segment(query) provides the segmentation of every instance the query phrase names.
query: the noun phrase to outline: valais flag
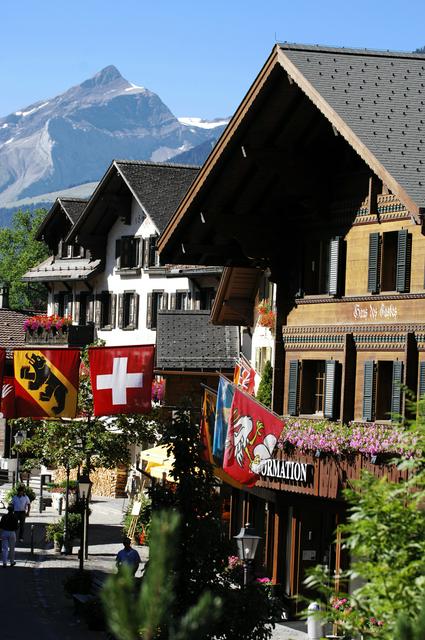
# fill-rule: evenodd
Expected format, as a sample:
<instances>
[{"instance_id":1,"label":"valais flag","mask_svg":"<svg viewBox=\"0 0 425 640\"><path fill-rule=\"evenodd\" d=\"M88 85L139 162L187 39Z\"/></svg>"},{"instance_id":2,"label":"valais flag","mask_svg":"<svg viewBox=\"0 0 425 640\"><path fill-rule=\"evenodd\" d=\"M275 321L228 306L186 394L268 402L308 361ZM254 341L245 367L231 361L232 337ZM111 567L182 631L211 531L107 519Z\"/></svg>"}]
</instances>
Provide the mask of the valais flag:
<instances>
[{"instance_id":1,"label":"valais flag","mask_svg":"<svg viewBox=\"0 0 425 640\"><path fill-rule=\"evenodd\" d=\"M142 414L151 412L152 381L153 377L154 345L145 345L143 346L119 347L94 347L89 349L90 376L92 387L94 403L94 415L99 416L117 414Z\"/></svg>"}]
</instances>

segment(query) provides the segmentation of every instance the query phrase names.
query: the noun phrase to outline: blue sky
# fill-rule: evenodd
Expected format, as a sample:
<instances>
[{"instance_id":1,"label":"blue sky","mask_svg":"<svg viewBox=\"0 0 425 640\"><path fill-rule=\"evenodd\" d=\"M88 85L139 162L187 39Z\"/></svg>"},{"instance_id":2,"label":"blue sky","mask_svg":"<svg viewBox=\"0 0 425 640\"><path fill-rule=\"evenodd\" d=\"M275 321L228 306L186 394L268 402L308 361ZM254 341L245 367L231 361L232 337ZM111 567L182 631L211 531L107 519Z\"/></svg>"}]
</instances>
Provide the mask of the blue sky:
<instances>
[{"instance_id":1,"label":"blue sky","mask_svg":"<svg viewBox=\"0 0 425 640\"><path fill-rule=\"evenodd\" d=\"M356 0L349 2L330 0L158 0L147 2L143 0L2 0L0 4L0 117L37 101L51 97L86 79L110 63L116 65L124 77L157 93L176 116L198 116L207 118L231 115L248 89L276 41L283 41L410 51L425 44L425 0Z\"/></svg>"}]
</instances>

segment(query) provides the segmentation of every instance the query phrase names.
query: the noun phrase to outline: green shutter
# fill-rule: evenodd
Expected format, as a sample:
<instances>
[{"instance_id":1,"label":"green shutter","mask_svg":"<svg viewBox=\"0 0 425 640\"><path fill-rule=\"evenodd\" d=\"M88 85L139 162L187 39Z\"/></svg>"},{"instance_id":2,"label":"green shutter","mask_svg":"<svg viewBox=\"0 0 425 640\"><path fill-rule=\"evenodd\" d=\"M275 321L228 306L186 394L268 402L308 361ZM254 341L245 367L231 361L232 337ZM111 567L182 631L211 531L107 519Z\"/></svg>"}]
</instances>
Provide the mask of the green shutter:
<instances>
[{"instance_id":1,"label":"green shutter","mask_svg":"<svg viewBox=\"0 0 425 640\"><path fill-rule=\"evenodd\" d=\"M391 419L398 420L397 416L401 413L402 387L401 388L402 383L403 365L402 361L393 361L392 384L391 409Z\"/></svg>"},{"instance_id":2,"label":"green shutter","mask_svg":"<svg viewBox=\"0 0 425 640\"><path fill-rule=\"evenodd\" d=\"M380 250L380 233L371 233L369 236L369 252L368 275L368 291L372 293L379 293L379 288L380 280L379 282L380 272L379 266Z\"/></svg>"},{"instance_id":3,"label":"green shutter","mask_svg":"<svg viewBox=\"0 0 425 640\"><path fill-rule=\"evenodd\" d=\"M324 417L332 419L336 418L338 413L336 405L337 393L338 362L334 360L329 360L325 362L325 378L324 401Z\"/></svg>"},{"instance_id":4,"label":"green shutter","mask_svg":"<svg viewBox=\"0 0 425 640\"><path fill-rule=\"evenodd\" d=\"M410 269L410 238L407 230L403 229L398 232L397 255L396 282L396 290L399 292L405 292L409 291Z\"/></svg>"},{"instance_id":5,"label":"green shutter","mask_svg":"<svg viewBox=\"0 0 425 640\"><path fill-rule=\"evenodd\" d=\"M124 294L118 294L118 328L123 329L124 327Z\"/></svg>"},{"instance_id":6,"label":"green shutter","mask_svg":"<svg viewBox=\"0 0 425 640\"><path fill-rule=\"evenodd\" d=\"M363 412L362 419L369 422L373 420L374 398L374 387L375 369L375 365L374 361L366 361L364 364L364 373L363 396Z\"/></svg>"},{"instance_id":7,"label":"green shutter","mask_svg":"<svg viewBox=\"0 0 425 640\"><path fill-rule=\"evenodd\" d=\"M299 361L295 360L291 360L289 364L289 373L288 396L288 415L298 415L298 389L299 367Z\"/></svg>"},{"instance_id":8,"label":"green shutter","mask_svg":"<svg viewBox=\"0 0 425 640\"><path fill-rule=\"evenodd\" d=\"M115 294L111 294L111 305L110 320L111 328L115 328L116 324L116 313L117 299L117 295Z\"/></svg>"}]
</instances>

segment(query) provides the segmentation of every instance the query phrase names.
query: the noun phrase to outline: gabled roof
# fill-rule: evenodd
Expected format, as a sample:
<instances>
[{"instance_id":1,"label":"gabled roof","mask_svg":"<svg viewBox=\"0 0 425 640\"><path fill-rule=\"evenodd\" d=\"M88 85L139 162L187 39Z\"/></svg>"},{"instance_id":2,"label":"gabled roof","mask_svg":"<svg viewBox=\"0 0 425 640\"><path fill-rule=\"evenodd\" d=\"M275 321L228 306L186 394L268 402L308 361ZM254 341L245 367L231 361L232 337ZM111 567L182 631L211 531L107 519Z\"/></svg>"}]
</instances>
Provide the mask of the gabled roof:
<instances>
[{"instance_id":1,"label":"gabled roof","mask_svg":"<svg viewBox=\"0 0 425 640\"><path fill-rule=\"evenodd\" d=\"M53 221L57 223L57 218L60 213L64 214L69 221L71 225L75 224L87 204L88 200L84 199L70 198L57 198L38 229L35 237L38 240L42 240L44 235L45 235Z\"/></svg>"},{"instance_id":2,"label":"gabled roof","mask_svg":"<svg viewBox=\"0 0 425 640\"><path fill-rule=\"evenodd\" d=\"M280 63L292 78L375 172L414 214L425 204L425 54L415 54L283 44L278 47L277 54Z\"/></svg>"},{"instance_id":3,"label":"gabled roof","mask_svg":"<svg viewBox=\"0 0 425 640\"><path fill-rule=\"evenodd\" d=\"M74 239L79 234L97 234L101 233L97 222L102 221L107 231L113 223L119 211L124 209L125 198L123 188L136 199L138 203L149 216L160 233L166 225L199 171L199 167L173 164L161 164L143 161L114 160L99 183L88 203L83 213L74 226L69 235L69 239Z\"/></svg>"},{"instance_id":4,"label":"gabled roof","mask_svg":"<svg viewBox=\"0 0 425 640\"><path fill-rule=\"evenodd\" d=\"M251 199L253 206L265 199L273 186L270 168L281 171L279 187L291 206L291 186L295 172L310 177L321 170L320 162L309 166L309 153L305 152L304 166L293 164L293 157L297 152L300 160L300 141L307 146L317 118L342 140L349 144L357 155L406 207L417 222L421 222L425 203L425 55L283 44L276 45L158 242L162 262L180 262L184 259L195 262L248 266L247 256L252 256L255 248L249 237L265 244L258 223L234 204L237 199ZM253 161L264 174L262 180L253 171ZM302 140L293 136L294 127L302 131ZM245 226L244 246L237 245ZM217 232L228 224L226 235ZM305 196L311 199L314 188ZM303 206L302 198L298 197L297 204ZM260 230L260 236L255 237L255 228Z\"/></svg>"},{"instance_id":5,"label":"gabled roof","mask_svg":"<svg viewBox=\"0 0 425 640\"><path fill-rule=\"evenodd\" d=\"M37 313L33 311L19 310L14 310L7 308L0 308L0 347L6 348L7 356L10 357L11 352L14 348L23 347L25 346L25 334L23 325L25 320Z\"/></svg>"}]
</instances>

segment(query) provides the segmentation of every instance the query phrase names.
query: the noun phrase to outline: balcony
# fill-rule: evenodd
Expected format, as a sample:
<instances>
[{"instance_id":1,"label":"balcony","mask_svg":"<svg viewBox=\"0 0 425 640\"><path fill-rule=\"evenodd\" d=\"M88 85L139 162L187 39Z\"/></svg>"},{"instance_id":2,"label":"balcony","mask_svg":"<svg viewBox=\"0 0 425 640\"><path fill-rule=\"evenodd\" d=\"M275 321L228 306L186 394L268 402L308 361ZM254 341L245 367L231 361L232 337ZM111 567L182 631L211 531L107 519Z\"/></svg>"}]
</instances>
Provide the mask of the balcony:
<instances>
[{"instance_id":1,"label":"balcony","mask_svg":"<svg viewBox=\"0 0 425 640\"><path fill-rule=\"evenodd\" d=\"M44 347L49 346L63 346L79 348L83 348L90 344L94 341L94 325L69 325L59 329L52 328L47 330L41 327L34 329L25 329L25 343L32 346Z\"/></svg>"}]
</instances>

